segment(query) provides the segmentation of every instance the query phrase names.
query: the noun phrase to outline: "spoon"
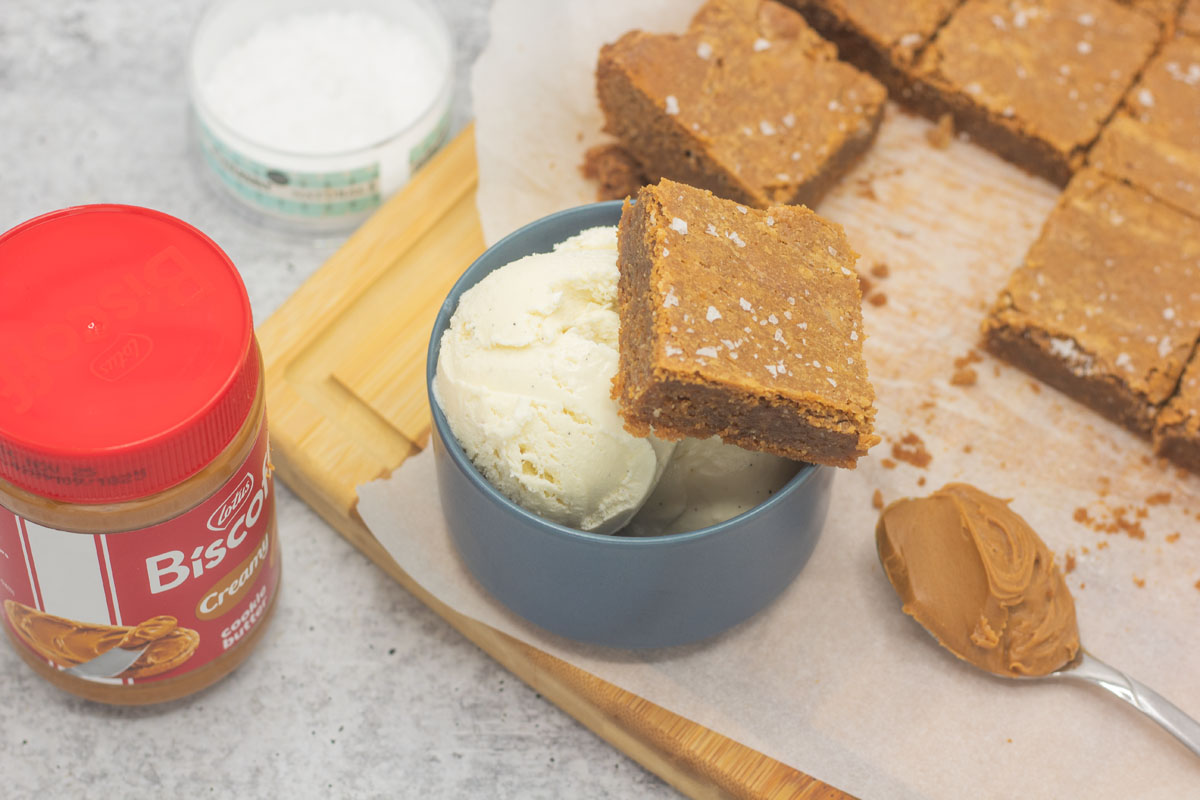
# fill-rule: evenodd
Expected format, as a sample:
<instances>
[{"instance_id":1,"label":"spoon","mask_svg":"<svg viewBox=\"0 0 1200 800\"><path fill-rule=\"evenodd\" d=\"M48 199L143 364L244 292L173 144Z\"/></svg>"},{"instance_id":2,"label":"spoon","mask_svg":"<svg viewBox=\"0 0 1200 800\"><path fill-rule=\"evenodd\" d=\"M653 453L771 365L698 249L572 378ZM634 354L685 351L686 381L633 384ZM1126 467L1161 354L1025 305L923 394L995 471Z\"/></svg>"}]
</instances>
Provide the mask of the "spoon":
<instances>
[{"instance_id":1,"label":"spoon","mask_svg":"<svg viewBox=\"0 0 1200 800\"><path fill-rule=\"evenodd\" d=\"M1046 675L1022 677L1017 680L1053 680L1089 684L1100 687L1123 700L1147 716L1176 738L1195 755L1200 756L1200 723L1175 705L1148 687L1096 658L1081 647L1075 658L1057 670Z\"/></svg>"},{"instance_id":2,"label":"spoon","mask_svg":"<svg viewBox=\"0 0 1200 800\"><path fill-rule=\"evenodd\" d=\"M927 498L901 498L882 510L876 530L877 555L886 577L904 602L904 611L940 644L965 662L997 676L1028 680L1056 680L1096 685L1130 704L1174 736L1195 755L1200 756L1200 723L1150 688L1102 662L1080 646L1073 602L1051 554L1034 530L1002 500L966 484L948 484ZM995 656L1008 653L1000 649L1009 618L988 605L1019 610L1025 628L1022 670ZM1030 636L1030 625L1037 627L1037 636ZM1002 622L998 628L991 627L995 618Z\"/></svg>"},{"instance_id":3,"label":"spoon","mask_svg":"<svg viewBox=\"0 0 1200 800\"><path fill-rule=\"evenodd\" d=\"M1074 658L1056 670L1045 675L1005 676L1020 681L1037 681L1048 680L1093 685L1111 693L1147 716L1172 735L1194 754L1200 757L1200 723L1177 706L1147 686L1105 663L1081 647ZM914 620L938 643L942 644L938 637L918 620Z\"/></svg>"}]
</instances>

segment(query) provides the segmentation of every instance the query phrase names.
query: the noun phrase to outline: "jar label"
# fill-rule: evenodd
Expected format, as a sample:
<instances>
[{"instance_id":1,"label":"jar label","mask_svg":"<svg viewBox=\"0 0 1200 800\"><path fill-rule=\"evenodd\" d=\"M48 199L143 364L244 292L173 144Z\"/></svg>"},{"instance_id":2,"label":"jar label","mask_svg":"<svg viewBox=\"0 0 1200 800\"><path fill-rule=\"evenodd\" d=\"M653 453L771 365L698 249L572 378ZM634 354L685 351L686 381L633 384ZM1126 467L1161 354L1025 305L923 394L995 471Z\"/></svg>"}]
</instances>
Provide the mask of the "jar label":
<instances>
[{"instance_id":1,"label":"jar label","mask_svg":"<svg viewBox=\"0 0 1200 800\"><path fill-rule=\"evenodd\" d=\"M380 164L372 161L357 168L314 172L281 169L260 162L228 146L197 119L198 134L203 157L222 182L237 195L266 212L289 217L312 218L335 218L367 212L379 207L381 199Z\"/></svg>"},{"instance_id":2,"label":"jar label","mask_svg":"<svg viewBox=\"0 0 1200 800\"><path fill-rule=\"evenodd\" d=\"M52 666L85 680L116 685L141 683L177 677L204 666L245 639L261 619L277 591L280 569L274 506L274 491L265 420L256 442L245 462L217 492L195 507L163 523L142 529L111 534L86 534L45 527L0 507L0 590L4 622L23 645Z\"/></svg>"}]
</instances>

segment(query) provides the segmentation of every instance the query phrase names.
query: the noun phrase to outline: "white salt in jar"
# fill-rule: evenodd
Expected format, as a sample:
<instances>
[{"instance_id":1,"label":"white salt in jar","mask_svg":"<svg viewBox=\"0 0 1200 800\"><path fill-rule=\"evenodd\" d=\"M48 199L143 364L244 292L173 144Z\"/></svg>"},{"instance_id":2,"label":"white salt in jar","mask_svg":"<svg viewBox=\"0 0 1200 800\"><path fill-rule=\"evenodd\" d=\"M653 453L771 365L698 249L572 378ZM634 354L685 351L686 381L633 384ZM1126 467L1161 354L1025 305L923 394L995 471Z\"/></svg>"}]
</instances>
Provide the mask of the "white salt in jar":
<instances>
[{"instance_id":1,"label":"white salt in jar","mask_svg":"<svg viewBox=\"0 0 1200 800\"><path fill-rule=\"evenodd\" d=\"M217 184L228 194L268 218L306 229L345 229L358 224L403 184L446 138L453 83L453 46L444 22L427 0L217 0L204 12L191 41L189 80L197 149Z\"/></svg>"}]
</instances>

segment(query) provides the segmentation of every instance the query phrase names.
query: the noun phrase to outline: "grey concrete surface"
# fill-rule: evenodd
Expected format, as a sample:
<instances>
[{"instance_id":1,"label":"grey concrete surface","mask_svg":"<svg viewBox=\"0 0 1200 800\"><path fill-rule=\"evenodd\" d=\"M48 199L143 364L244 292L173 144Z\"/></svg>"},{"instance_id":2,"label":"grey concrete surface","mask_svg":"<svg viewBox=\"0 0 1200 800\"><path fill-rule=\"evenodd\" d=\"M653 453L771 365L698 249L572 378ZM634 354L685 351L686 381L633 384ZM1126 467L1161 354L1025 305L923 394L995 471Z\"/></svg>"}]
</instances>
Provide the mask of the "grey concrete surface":
<instances>
[{"instance_id":1,"label":"grey concrete surface","mask_svg":"<svg viewBox=\"0 0 1200 800\"><path fill-rule=\"evenodd\" d=\"M672 797L673 790L576 723L487 657L365 559L283 487L278 508L285 569L280 608L259 650L239 671L204 694L160 707L119 710L74 699L50 687L25 667L7 645L0 645L0 798L107 797L381 797L546 798ZM267 318L333 251L339 242L269 231L242 216L202 180L189 154L185 64L187 39L203 4L194 0L0 0L0 231L54 208L93 202L133 203L175 214L209 234L230 253L245 277L257 322ZM456 33L459 55L455 129L470 118L466 69L486 40L487 0L438 2Z\"/></svg>"}]
</instances>

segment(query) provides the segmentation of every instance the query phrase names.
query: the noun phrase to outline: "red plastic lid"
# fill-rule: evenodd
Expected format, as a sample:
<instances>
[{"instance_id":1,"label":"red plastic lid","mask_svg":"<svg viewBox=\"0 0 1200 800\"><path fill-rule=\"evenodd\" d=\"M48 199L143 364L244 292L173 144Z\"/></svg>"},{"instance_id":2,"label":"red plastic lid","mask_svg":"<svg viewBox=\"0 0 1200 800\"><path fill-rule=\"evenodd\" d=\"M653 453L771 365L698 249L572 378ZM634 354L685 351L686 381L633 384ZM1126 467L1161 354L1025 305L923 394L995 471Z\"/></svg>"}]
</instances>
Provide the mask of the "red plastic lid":
<instances>
[{"instance_id":1,"label":"red plastic lid","mask_svg":"<svg viewBox=\"0 0 1200 800\"><path fill-rule=\"evenodd\" d=\"M249 303L243 283L231 260L213 241L192 226L160 212L131 206L96 205L64 209L37 217L0 236L0 478L44 498L77 503L116 502L154 494L192 476L220 454L240 430L253 405L259 382L259 364Z\"/></svg>"}]
</instances>

